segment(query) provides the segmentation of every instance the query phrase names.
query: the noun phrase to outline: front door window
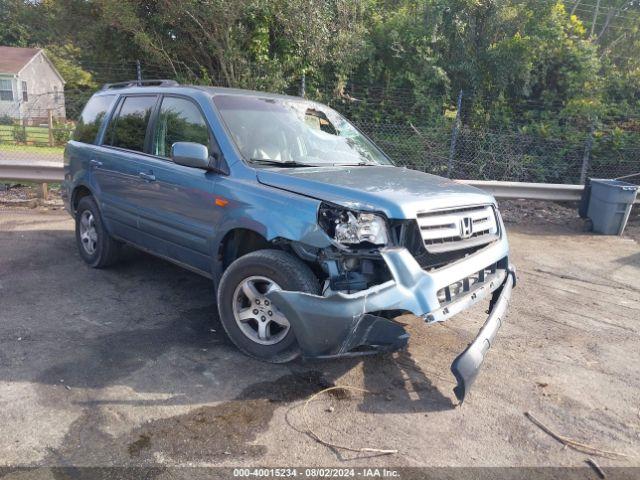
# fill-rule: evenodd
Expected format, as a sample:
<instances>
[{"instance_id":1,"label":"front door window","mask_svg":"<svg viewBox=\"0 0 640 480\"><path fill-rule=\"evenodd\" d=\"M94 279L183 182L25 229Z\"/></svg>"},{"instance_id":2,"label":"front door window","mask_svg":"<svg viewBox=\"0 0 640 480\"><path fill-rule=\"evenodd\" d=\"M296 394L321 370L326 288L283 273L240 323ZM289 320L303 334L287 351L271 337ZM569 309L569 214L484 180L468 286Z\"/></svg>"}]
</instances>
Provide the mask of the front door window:
<instances>
[{"instance_id":1,"label":"front door window","mask_svg":"<svg viewBox=\"0 0 640 480\"><path fill-rule=\"evenodd\" d=\"M200 110L193 102L182 98L172 97L164 97L162 102L157 122L152 149L153 154L159 156L169 158L171 154L171 147L176 142L194 142L209 147L209 130Z\"/></svg>"}]
</instances>

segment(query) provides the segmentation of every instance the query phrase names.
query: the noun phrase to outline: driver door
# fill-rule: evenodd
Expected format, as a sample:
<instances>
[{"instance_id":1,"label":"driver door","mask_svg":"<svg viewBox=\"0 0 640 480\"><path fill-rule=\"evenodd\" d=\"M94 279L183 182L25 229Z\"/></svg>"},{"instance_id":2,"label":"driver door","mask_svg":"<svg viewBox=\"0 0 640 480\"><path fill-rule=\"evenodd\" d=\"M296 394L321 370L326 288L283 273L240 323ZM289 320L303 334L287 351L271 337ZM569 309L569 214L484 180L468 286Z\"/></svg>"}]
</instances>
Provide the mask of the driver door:
<instances>
[{"instance_id":1,"label":"driver door","mask_svg":"<svg viewBox=\"0 0 640 480\"><path fill-rule=\"evenodd\" d=\"M211 274L213 253L211 245L215 230L215 201L214 192L218 173L176 164L170 158L172 144L176 142L193 142L203 144L211 150L212 139L210 129L200 108L194 101L185 97L163 95L152 128L150 153L144 161L147 176L141 191L145 201L145 209L140 212L139 226L145 237L146 246L155 252L207 275Z\"/></svg>"}]
</instances>

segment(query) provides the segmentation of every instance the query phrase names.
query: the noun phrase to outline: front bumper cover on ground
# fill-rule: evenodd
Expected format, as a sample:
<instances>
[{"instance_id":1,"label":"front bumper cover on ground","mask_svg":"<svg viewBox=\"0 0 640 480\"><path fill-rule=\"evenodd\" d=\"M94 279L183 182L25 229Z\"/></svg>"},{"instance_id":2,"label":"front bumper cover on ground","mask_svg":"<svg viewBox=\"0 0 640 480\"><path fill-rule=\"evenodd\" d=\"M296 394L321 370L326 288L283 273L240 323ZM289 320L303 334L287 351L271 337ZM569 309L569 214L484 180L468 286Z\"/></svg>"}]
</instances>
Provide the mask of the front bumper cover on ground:
<instances>
[{"instance_id":1,"label":"front bumper cover on ground","mask_svg":"<svg viewBox=\"0 0 640 480\"><path fill-rule=\"evenodd\" d=\"M444 320L467 308L493 293L489 316L476 339L452 364L452 371L458 382L454 391L459 400L463 401L466 393L471 385L505 315L515 279L515 270L506 263L508 248L505 242L500 242L479 255L473 256L436 272L425 272L405 248L382 248L381 253L392 275L392 280L353 294L335 293L327 297L292 291L273 291L267 295L289 320L304 356L308 358L328 358L357 355L382 351L394 351L406 346L409 335L400 324L374 313L393 310L409 311L431 323ZM439 289L484 269L491 264L499 264L494 274L445 305L441 305L437 293Z\"/></svg>"},{"instance_id":2,"label":"front bumper cover on ground","mask_svg":"<svg viewBox=\"0 0 640 480\"><path fill-rule=\"evenodd\" d=\"M459 401L463 402L467 393L475 380L487 352L493 343L494 339L506 316L512 289L515 285L515 269L510 267L506 278L500 287L494 292L490 303L489 316L475 339L454 361L451 366L451 370L457 381L454 392Z\"/></svg>"}]
</instances>

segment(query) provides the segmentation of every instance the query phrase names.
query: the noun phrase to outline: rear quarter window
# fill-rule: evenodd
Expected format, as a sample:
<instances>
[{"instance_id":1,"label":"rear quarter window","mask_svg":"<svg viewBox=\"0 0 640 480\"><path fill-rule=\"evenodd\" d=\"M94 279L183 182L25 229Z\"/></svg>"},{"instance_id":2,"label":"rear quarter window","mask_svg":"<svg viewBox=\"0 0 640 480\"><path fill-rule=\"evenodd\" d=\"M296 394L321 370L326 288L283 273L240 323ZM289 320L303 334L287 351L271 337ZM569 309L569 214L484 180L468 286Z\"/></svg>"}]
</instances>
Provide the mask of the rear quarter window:
<instances>
[{"instance_id":1,"label":"rear quarter window","mask_svg":"<svg viewBox=\"0 0 640 480\"><path fill-rule=\"evenodd\" d=\"M101 125L109 110L115 98L115 95L101 95L92 97L88 102L78 120L73 136L73 140L80 142L93 144L96 140L97 135Z\"/></svg>"}]
</instances>

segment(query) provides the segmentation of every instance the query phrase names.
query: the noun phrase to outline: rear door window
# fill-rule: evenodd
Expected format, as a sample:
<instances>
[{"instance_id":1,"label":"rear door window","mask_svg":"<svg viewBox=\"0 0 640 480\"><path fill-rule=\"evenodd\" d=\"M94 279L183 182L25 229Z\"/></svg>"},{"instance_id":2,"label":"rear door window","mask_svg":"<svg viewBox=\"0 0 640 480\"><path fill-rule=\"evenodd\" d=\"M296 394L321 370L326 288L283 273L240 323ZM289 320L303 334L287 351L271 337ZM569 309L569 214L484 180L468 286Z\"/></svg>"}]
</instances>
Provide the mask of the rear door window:
<instances>
[{"instance_id":1,"label":"rear door window","mask_svg":"<svg viewBox=\"0 0 640 480\"><path fill-rule=\"evenodd\" d=\"M209 130L206 122L200 110L196 104L187 99L167 96L163 98L159 112L153 144L151 153L158 156L169 158L171 154L171 147L176 142L194 142L209 147Z\"/></svg>"},{"instance_id":2,"label":"rear door window","mask_svg":"<svg viewBox=\"0 0 640 480\"><path fill-rule=\"evenodd\" d=\"M80 142L93 144L104 119L108 113L115 98L115 95L101 95L92 97L86 105L76 125L73 136L73 140Z\"/></svg>"},{"instance_id":3,"label":"rear door window","mask_svg":"<svg viewBox=\"0 0 640 480\"><path fill-rule=\"evenodd\" d=\"M152 112L157 100L157 96L132 96L130 97L125 97L116 115L112 120L104 140L104 144L129 150L144 152L147 128Z\"/></svg>"}]
</instances>

